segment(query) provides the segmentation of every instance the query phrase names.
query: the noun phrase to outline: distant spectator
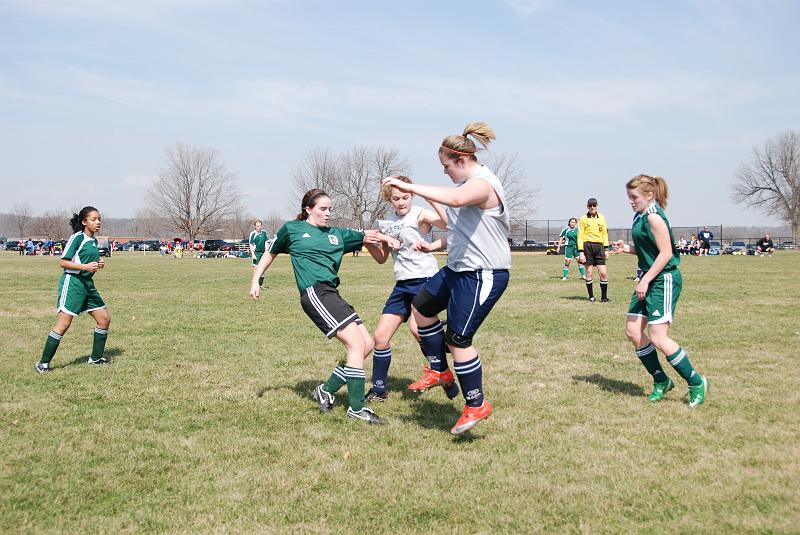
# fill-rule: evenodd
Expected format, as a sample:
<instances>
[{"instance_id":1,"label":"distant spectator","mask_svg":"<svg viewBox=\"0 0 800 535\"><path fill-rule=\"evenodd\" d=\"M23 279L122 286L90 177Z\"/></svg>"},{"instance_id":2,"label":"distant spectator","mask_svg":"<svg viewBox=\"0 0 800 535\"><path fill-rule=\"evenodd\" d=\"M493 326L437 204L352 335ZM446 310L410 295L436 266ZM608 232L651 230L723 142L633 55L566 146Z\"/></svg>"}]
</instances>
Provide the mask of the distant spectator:
<instances>
[{"instance_id":1,"label":"distant spectator","mask_svg":"<svg viewBox=\"0 0 800 535\"><path fill-rule=\"evenodd\" d=\"M678 248L681 255L686 255L689 251L688 242L685 237L681 235L678 241Z\"/></svg>"},{"instance_id":2,"label":"distant spectator","mask_svg":"<svg viewBox=\"0 0 800 535\"><path fill-rule=\"evenodd\" d=\"M763 256L767 255L771 257L774 250L774 244L769 235L767 233L763 238L759 239L756 244L756 254L763 257Z\"/></svg>"},{"instance_id":3,"label":"distant spectator","mask_svg":"<svg viewBox=\"0 0 800 535\"><path fill-rule=\"evenodd\" d=\"M34 245L33 241L29 238L25 244L25 249L28 255L33 255L34 253Z\"/></svg>"},{"instance_id":4,"label":"distant spectator","mask_svg":"<svg viewBox=\"0 0 800 535\"><path fill-rule=\"evenodd\" d=\"M22 240L21 239L18 243L19 251L19 255L25 255L25 249L26 251L25 242Z\"/></svg>"},{"instance_id":5,"label":"distant spectator","mask_svg":"<svg viewBox=\"0 0 800 535\"><path fill-rule=\"evenodd\" d=\"M710 231L708 226L705 226L703 230L698 235L698 239L700 240L699 255L702 256L707 256L710 248L710 241L713 240L714 234Z\"/></svg>"}]
</instances>

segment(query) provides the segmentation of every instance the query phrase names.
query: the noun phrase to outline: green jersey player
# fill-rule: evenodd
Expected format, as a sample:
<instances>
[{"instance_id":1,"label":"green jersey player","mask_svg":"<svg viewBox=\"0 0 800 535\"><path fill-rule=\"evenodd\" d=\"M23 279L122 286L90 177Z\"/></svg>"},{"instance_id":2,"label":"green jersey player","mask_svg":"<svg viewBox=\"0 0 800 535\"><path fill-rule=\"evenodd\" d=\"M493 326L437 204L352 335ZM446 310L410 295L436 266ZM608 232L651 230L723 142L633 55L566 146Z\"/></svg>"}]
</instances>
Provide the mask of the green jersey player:
<instances>
[{"instance_id":1,"label":"green jersey player","mask_svg":"<svg viewBox=\"0 0 800 535\"><path fill-rule=\"evenodd\" d=\"M254 229L250 234L248 240L249 248L254 269L256 268L264 253L269 237L268 233L264 230L262 228L263 223L259 218L254 221ZM263 276L259 278L259 283L263 288Z\"/></svg>"},{"instance_id":2,"label":"green jersey player","mask_svg":"<svg viewBox=\"0 0 800 535\"><path fill-rule=\"evenodd\" d=\"M629 181L626 186L630 203L635 215L632 227L633 247L620 240L614 243L614 252L636 254L643 274L633 293L628 311L626 335L635 346L636 354L652 377L654 382L653 392L647 398L652 402L660 401L674 386L673 381L665 374L659 362L656 349L661 350L672 367L689 384L689 405L693 407L704 403L709 382L694 369L685 350L669 337L669 330L680 294L683 279L679 268L680 258L669 223L664 212L669 194L664 178L639 175Z\"/></svg>"},{"instance_id":3,"label":"green jersey player","mask_svg":"<svg viewBox=\"0 0 800 535\"><path fill-rule=\"evenodd\" d=\"M69 239L60 260L60 266L64 270L59 281L58 291L56 324L47 337L41 360L35 366L36 372L43 373L53 371L49 364L57 351L61 339L69 328L73 318L83 312L88 312L96 322L92 352L88 360L89 364L98 365L109 364L104 354L110 318L106 305L93 283L93 275L104 266L104 261L100 256L95 235L101 228L101 216L98 210L91 206L85 206L78 214L74 214L69 223L75 233Z\"/></svg>"},{"instance_id":4,"label":"green jersey player","mask_svg":"<svg viewBox=\"0 0 800 535\"><path fill-rule=\"evenodd\" d=\"M566 281L568 277L571 261L579 257L579 253L577 245L578 236L577 219L573 217L568 220L568 226L563 228L560 234L556 252L560 251L560 246L564 246L565 258L562 273L562 281ZM585 269L582 265L578 264L578 268L582 279L585 279Z\"/></svg>"},{"instance_id":5,"label":"green jersey player","mask_svg":"<svg viewBox=\"0 0 800 535\"><path fill-rule=\"evenodd\" d=\"M338 273L343 255L361 248L366 243L386 242L392 248L399 248L399 242L375 231L362 231L328 226L332 199L323 190L311 189L303 196L300 213L294 221L287 222L278 232L269 252L262 257L253 274L250 295L255 299L259 298L261 286L258 280L280 253L289 253L303 310L320 330L329 338L336 337L347 349L346 361L335 368L327 381L317 386L312 392L321 412L328 413L333 409L334 395L342 386L347 385L349 406L347 413L348 418L379 425L384 421L364 404L365 377L363 360L373 349L372 337L351 305L344 300L338 292L339 280Z\"/></svg>"}]
</instances>

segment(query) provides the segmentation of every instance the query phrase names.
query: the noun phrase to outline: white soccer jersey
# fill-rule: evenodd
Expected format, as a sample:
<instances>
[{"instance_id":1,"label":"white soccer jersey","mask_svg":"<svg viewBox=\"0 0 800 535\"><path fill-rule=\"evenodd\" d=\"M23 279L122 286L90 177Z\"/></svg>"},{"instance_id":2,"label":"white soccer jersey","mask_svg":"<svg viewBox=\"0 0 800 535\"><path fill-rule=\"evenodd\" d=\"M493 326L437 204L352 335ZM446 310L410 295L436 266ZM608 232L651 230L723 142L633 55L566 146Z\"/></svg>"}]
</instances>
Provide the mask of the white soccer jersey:
<instances>
[{"instance_id":1,"label":"white soccer jersey","mask_svg":"<svg viewBox=\"0 0 800 535\"><path fill-rule=\"evenodd\" d=\"M401 243L401 249L391 251L394 267L394 276L397 281L413 279L433 276L439 269L438 263L432 254L414 249L414 244L420 240L431 242L430 235L421 233L418 220L423 208L413 205L405 216L399 216L394 212L386 219L376 221L375 227L383 234L398 239Z\"/></svg>"}]
</instances>

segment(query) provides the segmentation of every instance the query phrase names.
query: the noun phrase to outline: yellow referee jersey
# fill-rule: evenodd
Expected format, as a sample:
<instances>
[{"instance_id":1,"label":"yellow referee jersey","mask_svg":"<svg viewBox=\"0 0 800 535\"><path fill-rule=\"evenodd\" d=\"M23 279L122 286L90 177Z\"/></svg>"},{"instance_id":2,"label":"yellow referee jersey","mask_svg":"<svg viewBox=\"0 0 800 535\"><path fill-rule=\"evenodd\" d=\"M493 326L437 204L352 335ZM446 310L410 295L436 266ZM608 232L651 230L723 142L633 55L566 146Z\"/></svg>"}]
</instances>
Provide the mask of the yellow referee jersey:
<instances>
[{"instance_id":1,"label":"yellow referee jersey","mask_svg":"<svg viewBox=\"0 0 800 535\"><path fill-rule=\"evenodd\" d=\"M592 217L585 215L582 216L578 224L578 234L577 243L579 252L584 250L584 242L590 242L601 243L605 246L608 246L608 235L606 222L604 216L598 213L596 216Z\"/></svg>"}]
</instances>

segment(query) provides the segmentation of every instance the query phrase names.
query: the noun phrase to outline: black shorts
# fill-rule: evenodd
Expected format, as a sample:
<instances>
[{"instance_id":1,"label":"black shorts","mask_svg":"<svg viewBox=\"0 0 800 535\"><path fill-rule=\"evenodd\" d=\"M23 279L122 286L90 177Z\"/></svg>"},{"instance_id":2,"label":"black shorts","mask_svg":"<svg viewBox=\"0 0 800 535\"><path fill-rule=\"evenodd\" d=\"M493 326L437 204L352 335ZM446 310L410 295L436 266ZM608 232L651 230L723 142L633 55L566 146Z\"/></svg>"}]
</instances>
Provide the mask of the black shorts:
<instances>
[{"instance_id":1,"label":"black shorts","mask_svg":"<svg viewBox=\"0 0 800 535\"><path fill-rule=\"evenodd\" d=\"M584 242L584 255L586 260L585 264L591 266L605 265L606 261L605 254L605 249L602 243L592 242Z\"/></svg>"},{"instance_id":2,"label":"black shorts","mask_svg":"<svg viewBox=\"0 0 800 535\"><path fill-rule=\"evenodd\" d=\"M710 242L702 241L700 245L700 250L709 250L710 248Z\"/></svg>"},{"instance_id":3,"label":"black shorts","mask_svg":"<svg viewBox=\"0 0 800 535\"><path fill-rule=\"evenodd\" d=\"M362 324L363 322L353 308L341 297L336 288L326 283L319 283L306 289L301 292L301 305L304 311L314 323L328 338L332 338L338 331L351 323Z\"/></svg>"}]
</instances>

